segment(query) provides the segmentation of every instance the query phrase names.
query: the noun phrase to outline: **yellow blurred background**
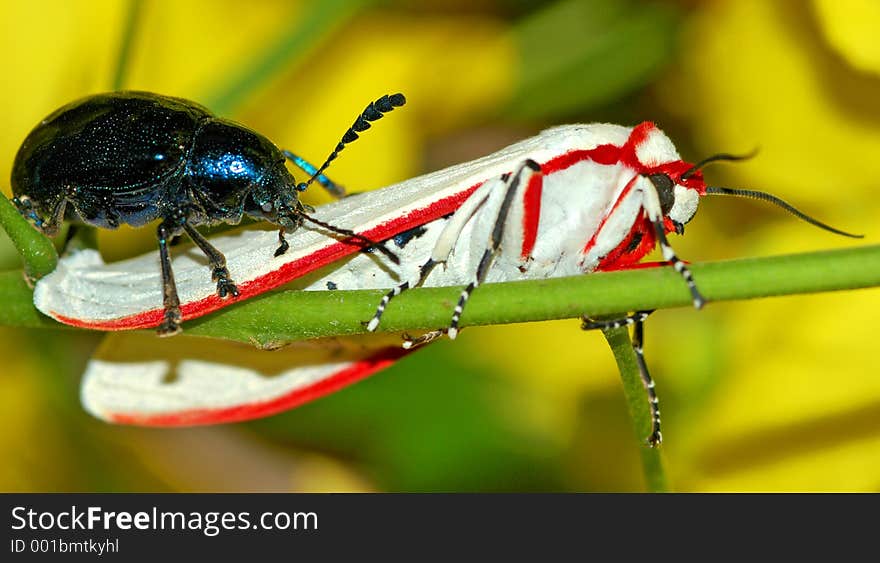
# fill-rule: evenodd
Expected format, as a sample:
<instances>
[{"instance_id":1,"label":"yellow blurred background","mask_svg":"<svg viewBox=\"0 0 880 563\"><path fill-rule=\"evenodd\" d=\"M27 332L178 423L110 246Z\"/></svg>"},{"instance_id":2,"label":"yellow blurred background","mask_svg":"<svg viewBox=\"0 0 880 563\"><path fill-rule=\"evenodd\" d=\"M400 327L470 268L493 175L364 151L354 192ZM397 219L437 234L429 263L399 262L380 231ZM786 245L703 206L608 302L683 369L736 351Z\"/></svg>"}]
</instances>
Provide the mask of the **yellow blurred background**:
<instances>
[{"instance_id":1,"label":"yellow blurred background","mask_svg":"<svg viewBox=\"0 0 880 563\"><path fill-rule=\"evenodd\" d=\"M490 152L556 123L607 121L630 125L652 119L672 137L686 161L760 146L760 154L749 162L708 168L710 184L766 190L843 229L865 233L868 244L879 240L876 158L880 153L880 48L875 36L880 7L872 0L650 2L638 0L319 2L170 0L23 3L0 2L0 49L8 73L1 91L4 133L0 140L2 178L8 178L16 150L30 129L52 110L77 97L113 88L121 46L131 38L122 86L190 98L249 126L313 161L320 161L366 103L387 92L404 91L409 103L348 148L327 174L352 190L371 189ZM108 426L89 417L79 406L78 378L102 334L0 327L0 490L9 491L423 491L517 491L644 490L638 453L612 356L599 333L581 333L578 320L467 329L457 341L434 344L363 382L296 410L257 422L209 428L160 430ZM664 418L664 456L673 489L684 491L880 490L880 378L875 367L872 317L880 308L880 291L862 291L713 304L701 312L685 309L657 312L647 324L646 355L659 391ZM704 201L687 234L672 241L681 257L693 261L780 254L865 244L833 236L759 204L721 198ZM111 260L155 249L153 229L123 230L100 234L101 251ZM0 233L0 268L20 268L20 261L6 236ZM132 35L125 33L133 5L138 7ZM307 200L316 205L327 199L314 189Z\"/></svg>"}]
</instances>

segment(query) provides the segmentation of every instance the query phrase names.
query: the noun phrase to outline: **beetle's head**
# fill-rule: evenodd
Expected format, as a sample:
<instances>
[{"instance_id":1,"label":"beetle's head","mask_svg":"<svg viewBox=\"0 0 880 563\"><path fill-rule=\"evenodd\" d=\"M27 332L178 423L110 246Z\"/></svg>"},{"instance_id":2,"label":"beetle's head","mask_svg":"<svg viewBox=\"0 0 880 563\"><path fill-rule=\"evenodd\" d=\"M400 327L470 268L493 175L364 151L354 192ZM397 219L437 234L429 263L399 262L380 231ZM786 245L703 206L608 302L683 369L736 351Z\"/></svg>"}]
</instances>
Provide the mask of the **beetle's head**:
<instances>
[{"instance_id":1,"label":"beetle's head","mask_svg":"<svg viewBox=\"0 0 880 563\"><path fill-rule=\"evenodd\" d=\"M226 219L236 223L243 212L255 219L283 225L299 211L303 209L297 198L296 183L292 175L286 168L284 155L273 143L261 135L236 123L221 119L213 119L200 127L187 160L187 175L210 217L215 220Z\"/></svg>"},{"instance_id":2,"label":"beetle's head","mask_svg":"<svg viewBox=\"0 0 880 563\"><path fill-rule=\"evenodd\" d=\"M354 244L366 248L374 248L386 256L395 264L399 264L399 257L389 250L382 244L346 228L342 228L316 218L311 214L316 210L298 200L298 193L306 187L306 183L297 184L282 159L275 167L266 171L260 184L251 190L245 203L245 212L255 218L267 221L280 226L284 231L293 232L307 222L320 229L336 235L341 235Z\"/></svg>"},{"instance_id":3,"label":"beetle's head","mask_svg":"<svg viewBox=\"0 0 880 563\"><path fill-rule=\"evenodd\" d=\"M286 229L293 230L302 223L301 214L310 209L299 201L295 178L286 167L282 155L281 160L264 171L259 183L250 190L244 205L244 211L251 217L278 225Z\"/></svg>"}]
</instances>

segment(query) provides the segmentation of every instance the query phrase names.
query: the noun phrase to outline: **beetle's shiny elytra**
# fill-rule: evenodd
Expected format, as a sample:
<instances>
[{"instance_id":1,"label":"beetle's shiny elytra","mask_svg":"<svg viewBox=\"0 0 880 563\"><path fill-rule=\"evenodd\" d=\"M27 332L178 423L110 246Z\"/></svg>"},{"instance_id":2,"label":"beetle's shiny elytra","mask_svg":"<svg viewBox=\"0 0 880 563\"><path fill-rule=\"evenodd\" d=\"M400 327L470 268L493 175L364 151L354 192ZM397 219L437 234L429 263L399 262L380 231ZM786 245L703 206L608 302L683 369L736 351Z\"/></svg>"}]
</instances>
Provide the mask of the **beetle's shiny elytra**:
<instances>
[{"instance_id":1,"label":"beetle's shiny elytra","mask_svg":"<svg viewBox=\"0 0 880 563\"><path fill-rule=\"evenodd\" d=\"M287 249L284 232L294 230L309 218L308 208L298 200L298 192L316 179L337 196L340 190L321 174L340 151L373 121L406 102L402 94L384 96L367 106L319 170L289 152L282 152L267 138L239 124L214 116L209 110L191 101L145 92L112 92L87 97L62 107L40 122L24 141L16 157L11 178L15 204L44 234L55 235L63 219L112 230L123 224L139 227L160 219L157 231L164 292L164 320L157 331L164 336L178 332L182 314L170 262L169 242L184 231L208 257L219 296L226 297L240 294L227 269L225 257L196 230L195 226L224 222L236 225L245 215L279 225L280 253ZM309 181L298 185L285 165L286 157L313 173ZM372 245L371 241L349 231L321 223L322 227Z\"/></svg>"}]
</instances>

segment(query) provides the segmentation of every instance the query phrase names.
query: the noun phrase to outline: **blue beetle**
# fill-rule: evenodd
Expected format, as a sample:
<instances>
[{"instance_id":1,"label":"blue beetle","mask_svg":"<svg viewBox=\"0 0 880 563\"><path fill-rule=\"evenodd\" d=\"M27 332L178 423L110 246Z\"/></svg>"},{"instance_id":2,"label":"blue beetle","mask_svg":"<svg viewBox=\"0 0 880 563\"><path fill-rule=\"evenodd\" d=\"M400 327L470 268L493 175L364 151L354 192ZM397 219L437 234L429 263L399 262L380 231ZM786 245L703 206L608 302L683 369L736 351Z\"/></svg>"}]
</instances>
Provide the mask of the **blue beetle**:
<instances>
[{"instance_id":1,"label":"blue beetle","mask_svg":"<svg viewBox=\"0 0 880 563\"><path fill-rule=\"evenodd\" d=\"M137 228L160 219L157 231L163 287L164 320L158 329L159 335L171 335L180 331L181 313L169 255L170 240L185 232L208 257L219 297L235 296L239 293L227 270L225 257L194 227L222 222L237 224L245 215L281 226L276 256L288 250L284 235L308 221L396 258L387 248L352 232L310 218L310 208L299 201L298 193L316 180L336 196L345 193L321 174L340 151L384 114L406 103L403 94L386 95L367 106L320 169L286 151L281 151L265 137L237 123L214 116L207 108L187 100L145 92L129 91L93 95L65 105L40 122L25 139L16 156L11 177L15 206L42 232L53 237L64 220L113 230L123 223ZM287 158L312 175L308 181L298 184L285 165Z\"/></svg>"}]
</instances>

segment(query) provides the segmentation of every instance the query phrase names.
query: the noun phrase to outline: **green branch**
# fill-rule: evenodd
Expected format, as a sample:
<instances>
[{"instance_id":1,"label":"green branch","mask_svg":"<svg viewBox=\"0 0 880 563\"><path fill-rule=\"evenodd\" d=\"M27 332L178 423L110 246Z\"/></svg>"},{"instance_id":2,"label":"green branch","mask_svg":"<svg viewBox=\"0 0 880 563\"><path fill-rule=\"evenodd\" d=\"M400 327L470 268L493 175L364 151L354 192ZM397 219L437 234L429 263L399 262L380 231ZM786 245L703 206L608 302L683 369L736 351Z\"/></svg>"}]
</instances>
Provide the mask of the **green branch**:
<instances>
[{"instance_id":1,"label":"green branch","mask_svg":"<svg viewBox=\"0 0 880 563\"><path fill-rule=\"evenodd\" d=\"M36 230L18 211L12 203L4 195L0 193L0 224L9 236L15 248L22 257L24 265L24 272L29 280L34 281L54 270L58 260L58 254L51 240Z\"/></svg>"},{"instance_id":2,"label":"green branch","mask_svg":"<svg viewBox=\"0 0 880 563\"><path fill-rule=\"evenodd\" d=\"M622 379L624 394L636 435L637 441L644 445L647 437L652 433L652 414L628 331L626 327L611 329L603 330L603 334L612 350ZM665 492L669 490L661 453L662 448L641 447L639 448L647 489L652 492Z\"/></svg>"},{"instance_id":3,"label":"green branch","mask_svg":"<svg viewBox=\"0 0 880 563\"><path fill-rule=\"evenodd\" d=\"M690 294L679 276L670 268L649 268L554 279L488 284L479 288L469 302L462 320L462 326L500 324L605 315L634 310L691 306ZM303 292L279 290L255 297L183 325L188 334L248 342L263 346L271 346L302 339L364 333L363 321L370 319L384 290ZM880 245L838 250L698 264L691 266L697 283L710 302L880 286ZM388 331L415 331L446 326L460 291L457 287L413 289L393 301L386 311L381 328ZM0 325L23 326L46 326L54 323L42 319L33 311L30 291L22 281L21 272L0 273Z\"/></svg>"},{"instance_id":4,"label":"green branch","mask_svg":"<svg viewBox=\"0 0 880 563\"><path fill-rule=\"evenodd\" d=\"M470 301L462 319L463 326L515 323L613 314L623 311L691 306L690 293L678 274L670 268L652 268L543 280L490 284L480 287ZM271 346L298 339L364 333L362 322L371 317L383 291L275 291L183 325L189 334L230 339ZM823 252L698 264L692 267L697 284L710 301L745 299L770 296L872 287L880 285L880 245ZM448 287L412 290L395 299L386 311L381 328L388 331L416 331L447 326L461 289Z\"/></svg>"}]
</instances>

